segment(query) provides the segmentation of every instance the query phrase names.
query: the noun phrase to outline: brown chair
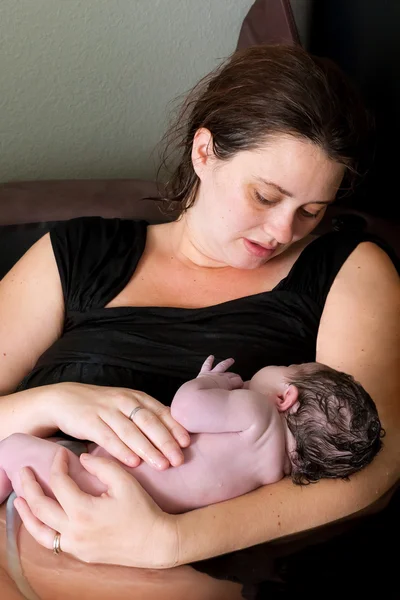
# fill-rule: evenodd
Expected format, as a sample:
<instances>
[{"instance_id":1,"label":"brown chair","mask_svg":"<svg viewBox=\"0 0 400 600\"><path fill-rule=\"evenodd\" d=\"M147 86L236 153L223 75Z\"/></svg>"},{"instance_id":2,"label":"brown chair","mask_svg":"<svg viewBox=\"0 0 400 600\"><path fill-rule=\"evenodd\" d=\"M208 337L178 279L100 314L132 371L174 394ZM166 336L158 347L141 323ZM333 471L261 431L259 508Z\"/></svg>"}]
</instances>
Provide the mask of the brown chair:
<instances>
[{"instance_id":1,"label":"brown chair","mask_svg":"<svg viewBox=\"0 0 400 600\"><path fill-rule=\"evenodd\" d=\"M256 0L250 8L242 24L238 39L237 48L240 49L255 45L266 43L277 43L300 44L300 37L289 0Z\"/></svg>"}]
</instances>

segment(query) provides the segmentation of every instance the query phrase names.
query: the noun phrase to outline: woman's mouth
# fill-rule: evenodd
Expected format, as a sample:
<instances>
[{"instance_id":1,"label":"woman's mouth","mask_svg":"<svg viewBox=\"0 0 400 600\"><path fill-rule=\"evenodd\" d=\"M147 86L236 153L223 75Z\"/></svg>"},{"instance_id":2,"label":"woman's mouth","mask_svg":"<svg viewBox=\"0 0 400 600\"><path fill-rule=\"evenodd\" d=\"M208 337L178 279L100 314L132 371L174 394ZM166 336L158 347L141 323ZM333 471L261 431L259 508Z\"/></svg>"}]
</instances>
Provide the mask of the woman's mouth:
<instances>
[{"instance_id":1,"label":"woman's mouth","mask_svg":"<svg viewBox=\"0 0 400 600\"><path fill-rule=\"evenodd\" d=\"M260 244L256 242L250 240L244 237L244 243L245 247L249 253L260 258L269 258L273 254L276 249L276 247L269 246Z\"/></svg>"}]
</instances>

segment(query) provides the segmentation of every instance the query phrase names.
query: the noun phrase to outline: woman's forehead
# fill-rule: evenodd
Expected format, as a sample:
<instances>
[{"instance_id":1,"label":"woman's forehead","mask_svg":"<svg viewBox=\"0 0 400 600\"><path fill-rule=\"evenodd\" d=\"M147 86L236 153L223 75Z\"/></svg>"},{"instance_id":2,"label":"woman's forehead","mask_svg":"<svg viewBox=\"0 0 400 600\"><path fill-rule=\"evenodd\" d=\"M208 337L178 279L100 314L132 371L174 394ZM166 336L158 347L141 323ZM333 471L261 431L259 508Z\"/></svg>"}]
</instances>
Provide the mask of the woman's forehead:
<instances>
[{"instance_id":1,"label":"woman's forehead","mask_svg":"<svg viewBox=\"0 0 400 600\"><path fill-rule=\"evenodd\" d=\"M329 158L323 149L311 142L290 136L279 138L274 138L265 146L249 151L239 152L235 157L234 165L237 175L250 178L254 182L269 188L278 194L310 201L319 201L328 202L334 199L343 177L345 171L345 167Z\"/></svg>"}]
</instances>

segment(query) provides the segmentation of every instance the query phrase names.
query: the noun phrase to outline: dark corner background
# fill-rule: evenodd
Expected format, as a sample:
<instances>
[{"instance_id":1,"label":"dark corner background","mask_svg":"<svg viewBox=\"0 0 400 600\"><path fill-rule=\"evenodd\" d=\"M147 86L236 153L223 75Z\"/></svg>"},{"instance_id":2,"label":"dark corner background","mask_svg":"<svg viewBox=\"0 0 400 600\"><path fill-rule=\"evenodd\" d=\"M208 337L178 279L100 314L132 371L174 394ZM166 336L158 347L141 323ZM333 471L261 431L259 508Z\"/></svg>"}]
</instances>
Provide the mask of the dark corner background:
<instances>
[{"instance_id":1,"label":"dark corner background","mask_svg":"<svg viewBox=\"0 0 400 600\"><path fill-rule=\"evenodd\" d=\"M355 209L388 219L400 224L400 167L399 163L400 129L400 0L313 0L310 31L309 50L319 56L326 56L336 61L352 78L361 90L368 106L374 114L377 128L374 165L351 199L341 200Z\"/></svg>"}]
</instances>

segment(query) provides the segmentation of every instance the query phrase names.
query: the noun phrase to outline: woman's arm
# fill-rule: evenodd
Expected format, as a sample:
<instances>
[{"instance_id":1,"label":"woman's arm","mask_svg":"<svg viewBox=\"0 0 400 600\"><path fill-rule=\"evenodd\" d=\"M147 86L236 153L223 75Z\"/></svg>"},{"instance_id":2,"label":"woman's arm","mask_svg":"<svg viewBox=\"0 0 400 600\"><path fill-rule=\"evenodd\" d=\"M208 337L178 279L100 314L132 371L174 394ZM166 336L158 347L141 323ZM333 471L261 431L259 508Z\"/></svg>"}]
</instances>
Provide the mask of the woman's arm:
<instances>
[{"instance_id":1,"label":"woman's arm","mask_svg":"<svg viewBox=\"0 0 400 600\"><path fill-rule=\"evenodd\" d=\"M400 353L400 313L399 278L393 265L385 253L373 243L363 243L353 252L340 271L329 293L321 321L317 346L317 360L353 375L366 389L374 400L386 432L383 449L369 466L346 481L338 480L323 480L312 486L297 487L286 479L230 501L194 511L177 517L179 555L176 565L196 561L317 527L353 514L373 503L396 483L400 476L400 384L399 375Z\"/></svg>"},{"instance_id":2,"label":"woman's arm","mask_svg":"<svg viewBox=\"0 0 400 600\"><path fill-rule=\"evenodd\" d=\"M59 429L70 435L82 439L90 439L103 446L112 455L131 466L136 466L140 461L138 456L153 466L164 468L184 462L180 448L189 445L189 436L182 426L172 419L169 409L153 398L140 391L94 386L76 383L60 383L13 393L18 384L35 365L41 354L57 340L62 333L64 322L64 302L62 288L49 234L32 246L0 283L0 440L14 433L26 433L46 438ZM139 406L145 409L139 412L134 423L128 418L132 410Z\"/></svg>"},{"instance_id":3,"label":"woman's arm","mask_svg":"<svg viewBox=\"0 0 400 600\"><path fill-rule=\"evenodd\" d=\"M0 396L13 392L20 381L33 368L41 354L56 341L62 332L64 317L64 306L63 295L57 267L48 233L30 248L27 252L0 282Z\"/></svg>"},{"instance_id":4,"label":"woman's arm","mask_svg":"<svg viewBox=\"0 0 400 600\"><path fill-rule=\"evenodd\" d=\"M46 415L43 409L43 391L30 391L12 394L18 384L33 367L42 353L61 335L64 317L64 300L58 271L48 233L32 246L0 283L0 397L0 440L17 431L34 434L47 433ZM43 424L43 432L39 431Z\"/></svg>"},{"instance_id":5,"label":"woman's arm","mask_svg":"<svg viewBox=\"0 0 400 600\"><path fill-rule=\"evenodd\" d=\"M17 506L26 527L33 537L47 548L51 548L55 531L59 531L64 549L82 560L133 566L165 568L192 562L309 530L359 512L375 502L398 481L400 473L400 458L399 347L399 278L390 260L380 249L370 244L362 244L353 253L342 268L329 293L321 322L318 340L317 360L353 374L366 388L375 400L386 434L383 449L369 466L352 476L349 481L323 480L308 486L296 486L287 478L235 499L175 516L163 513L132 477L127 476L118 465L99 458L87 457L84 467L109 487L109 493L95 499L74 488L71 480L55 460L52 488L61 505L44 497L32 474L25 474L24 490L27 501L19 500ZM102 543L104 536L109 540L106 546Z\"/></svg>"}]
</instances>

